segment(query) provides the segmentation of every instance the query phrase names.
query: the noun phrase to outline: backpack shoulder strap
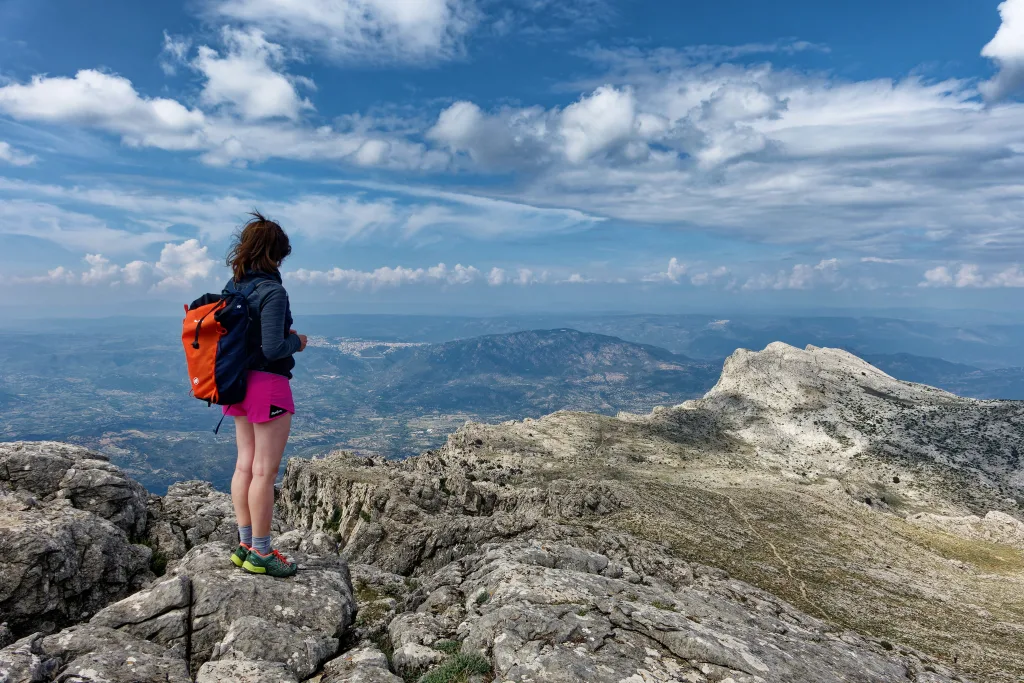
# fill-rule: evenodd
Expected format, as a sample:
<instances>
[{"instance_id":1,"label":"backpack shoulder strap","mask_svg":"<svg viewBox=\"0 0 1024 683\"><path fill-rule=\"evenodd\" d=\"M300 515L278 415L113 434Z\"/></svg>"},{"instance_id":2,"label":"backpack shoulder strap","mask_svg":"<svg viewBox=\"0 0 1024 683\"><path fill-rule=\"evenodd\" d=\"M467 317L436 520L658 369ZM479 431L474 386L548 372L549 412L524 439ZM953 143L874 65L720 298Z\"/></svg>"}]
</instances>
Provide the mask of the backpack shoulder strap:
<instances>
[{"instance_id":1,"label":"backpack shoulder strap","mask_svg":"<svg viewBox=\"0 0 1024 683\"><path fill-rule=\"evenodd\" d=\"M224 294L233 294L237 293L242 295L246 299L263 283L263 279L256 279L249 283L244 288L240 289L237 281L233 279L229 282L229 286L224 289Z\"/></svg>"}]
</instances>

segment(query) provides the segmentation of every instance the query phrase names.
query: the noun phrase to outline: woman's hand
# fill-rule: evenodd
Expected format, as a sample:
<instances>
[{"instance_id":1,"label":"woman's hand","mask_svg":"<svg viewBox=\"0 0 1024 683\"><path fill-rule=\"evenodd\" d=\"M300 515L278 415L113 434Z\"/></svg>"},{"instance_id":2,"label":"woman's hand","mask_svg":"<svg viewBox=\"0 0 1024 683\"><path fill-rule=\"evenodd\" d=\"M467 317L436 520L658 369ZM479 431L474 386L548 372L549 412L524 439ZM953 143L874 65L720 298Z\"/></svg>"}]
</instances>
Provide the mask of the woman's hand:
<instances>
[{"instance_id":1,"label":"woman's hand","mask_svg":"<svg viewBox=\"0 0 1024 683\"><path fill-rule=\"evenodd\" d=\"M300 340L300 347L298 351L303 352L307 345L307 336L302 334L297 333L297 331L293 329L289 329L289 334L294 334L298 336Z\"/></svg>"}]
</instances>

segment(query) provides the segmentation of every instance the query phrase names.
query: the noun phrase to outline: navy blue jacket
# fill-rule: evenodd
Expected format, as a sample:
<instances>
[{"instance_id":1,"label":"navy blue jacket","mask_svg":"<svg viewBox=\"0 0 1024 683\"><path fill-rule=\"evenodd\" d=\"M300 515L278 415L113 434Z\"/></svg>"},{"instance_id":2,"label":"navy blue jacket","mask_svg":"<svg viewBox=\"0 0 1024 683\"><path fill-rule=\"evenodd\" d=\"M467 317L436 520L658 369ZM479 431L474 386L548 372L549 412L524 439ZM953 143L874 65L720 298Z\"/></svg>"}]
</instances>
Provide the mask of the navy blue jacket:
<instances>
[{"instance_id":1,"label":"navy blue jacket","mask_svg":"<svg viewBox=\"0 0 1024 683\"><path fill-rule=\"evenodd\" d=\"M260 324L250 327L249 350L249 369L279 374L290 379L295 365L293 355L299 351L301 343L298 335L288 333L293 324L288 297L279 272L248 271L240 281L230 280L225 287L226 291L242 290L255 279L260 281L248 299L250 319Z\"/></svg>"}]
</instances>

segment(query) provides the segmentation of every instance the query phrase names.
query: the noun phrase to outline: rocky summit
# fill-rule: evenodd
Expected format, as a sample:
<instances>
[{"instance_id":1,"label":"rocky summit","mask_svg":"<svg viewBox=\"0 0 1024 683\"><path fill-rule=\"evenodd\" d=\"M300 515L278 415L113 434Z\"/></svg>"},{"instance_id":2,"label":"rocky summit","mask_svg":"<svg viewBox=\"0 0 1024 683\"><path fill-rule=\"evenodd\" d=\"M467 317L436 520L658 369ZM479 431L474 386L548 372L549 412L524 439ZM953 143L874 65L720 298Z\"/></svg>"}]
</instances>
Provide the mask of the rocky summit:
<instances>
[{"instance_id":1,"label":"rocky summit","mask_svg":"<svg viewBox=\"0 0 1024 683\"><path fill-rule=\"evenodd\" d=\"M726 362L719 383L703 398L643 415L567 413L497 425L466 424L442 448L399 462L340 453L289 462L278 494L278 546L298 559L300 572L288 581L248 575L228 562L235 526L229 497L201 482L176 483L164 497L150 496L99 454L56 443L0 443L0 667L0 682L273 681L335 683L575 682L598 683L700 682L704 683L1020 681L1024 674L1024 481L1018 453L1024 446L1024 405L963 399L932 388L900 382L844 351L772 345L760 352L739 351Z\"/></svg>"}]
</instances>

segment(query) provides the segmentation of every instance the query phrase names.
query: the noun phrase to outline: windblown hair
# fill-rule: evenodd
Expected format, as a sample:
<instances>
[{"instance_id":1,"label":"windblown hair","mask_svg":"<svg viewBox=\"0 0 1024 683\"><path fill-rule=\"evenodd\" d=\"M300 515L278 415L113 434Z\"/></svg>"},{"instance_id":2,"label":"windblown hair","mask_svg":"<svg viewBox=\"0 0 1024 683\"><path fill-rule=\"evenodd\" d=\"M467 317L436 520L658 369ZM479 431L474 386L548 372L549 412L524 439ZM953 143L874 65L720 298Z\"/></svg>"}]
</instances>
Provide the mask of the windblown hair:
<instances>
[{"instance_id":1,"label":"windblown hair","mask_svg":"<svg viewBox=\"0 0 1024 683\"><path fill-rule=\"evenodd\" d=\"M249 271L277 272L281 263L291 252L289 238L279 224L266 218L257 211L252 211L250 219L234 237L233 243L227 257L227 265L231 268L235 279L240 280Z\"/></svg>"}]
</instances>

